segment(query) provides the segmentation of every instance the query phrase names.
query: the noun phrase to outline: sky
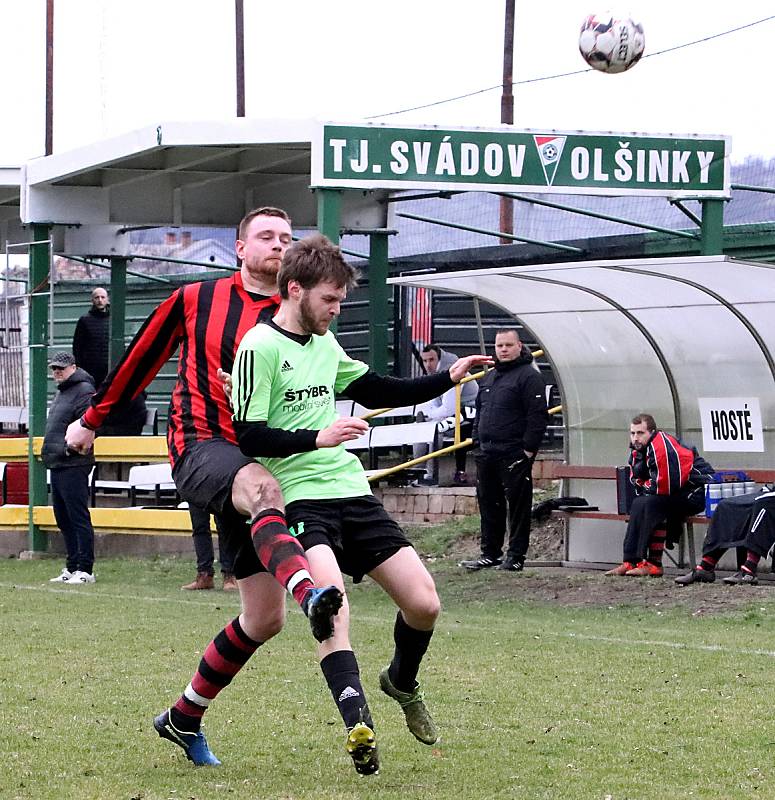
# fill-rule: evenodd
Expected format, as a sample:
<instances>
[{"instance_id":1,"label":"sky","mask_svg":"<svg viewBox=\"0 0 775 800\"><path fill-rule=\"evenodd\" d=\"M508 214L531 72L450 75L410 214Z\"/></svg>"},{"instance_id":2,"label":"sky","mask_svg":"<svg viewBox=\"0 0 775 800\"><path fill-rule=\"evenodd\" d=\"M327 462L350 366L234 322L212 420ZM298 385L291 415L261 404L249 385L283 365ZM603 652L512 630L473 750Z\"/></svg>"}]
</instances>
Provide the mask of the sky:
<instances>
[{"instance_id":1,"label":"sky","mask_svg":"<svg viewBox=\"0 0 775 800\"><path fill-rule=\"evenodd\" d=\"M245 0L246 116L257 118L312 118L341 122L373 121L401 125L427 124L492 127L499 125L505 0L283 0L279 3ZM515 85L515 127L528 129L731 135L733 162L752 156L775 157L775 108L772 102L770 57L775 39L775 8L771 0L711 4L697 0L634 0L623 7L645 27L646 57L629 72L613 76L587 70L576 46L583 17L602 8L577 0L540 3L516 0L514 81L534 81ZM55 0L54 81L54 152L61 152L149 125L173 121L230 119L236 115L233 0L123 0ZM0 126L0 166L14 166L43 155L45 111L45 0L0 0L0 61L3 78L3 108ZM650 55L770 17L767 21L715 39L660 55ZM498 88L452 102L437 102L490 87ZM574 71L581 73L539 82L534 79ZM389 113L432 103L436 105L399 114Z\"/></svg>"}]
</instances>

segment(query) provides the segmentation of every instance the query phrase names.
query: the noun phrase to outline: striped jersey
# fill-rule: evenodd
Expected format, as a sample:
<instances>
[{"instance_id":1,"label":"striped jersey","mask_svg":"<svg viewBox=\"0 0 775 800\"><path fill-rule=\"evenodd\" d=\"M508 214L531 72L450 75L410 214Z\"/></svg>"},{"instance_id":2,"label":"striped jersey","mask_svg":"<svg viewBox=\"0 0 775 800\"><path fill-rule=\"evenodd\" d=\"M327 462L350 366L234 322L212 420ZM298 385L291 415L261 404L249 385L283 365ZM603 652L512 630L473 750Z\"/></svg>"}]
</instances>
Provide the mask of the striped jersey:
<instances>
[{"instance_id":1,"label":"striped jersey","mask_svg":"<svg viewBox=\"0 0 775 800\"><path fill-rule=\"evenodd\" d=\"M238 423L265 422L269 427L288 431L324 429L336 420L335 396L369 371L367 365L348 356L329 330L324 335L296 336L282 331L274 325L262 324L249 331L240 343L232 376L234 417ZM340 499L370 495L371 490L359 459L341 445L292 454L284 458L262 457L258 460L278 479L287 505L298 500Z\"/></svg>"},{"instance_id":2,"label":"striped jersey","mask_svg":"<svg viewBox=\"0 0 775 800\"><path fill-rule=\"evenodd\" d=\"M168 448L173 466L191 442L220 437L237 444L231 417L232 410L217 375L218 368L231 373L238 344L243 335L261 320L271 318L279 306L279 296L263 296L245 291L239 271L228 277L183 285L156 308L143 324L117 365L98 389L83 419L88 426L97 429L112 409L131 400L147 387L168 359L180 348L176 382L170 402L168 420Z\"/></svg>"},{"instance_id":3,"label":"striped jersey","mask_svg":"<svg viewBox=\"0 0 775 800\"><path fill-rule=\"evenodd\" d=\"M651 439L643 451L632 449L629 461L631 482L639 493L662 495L673 495L687 485L694 471L697 475L706 470L699 468L706 463L693 448L687 447L675 437L662 431L657 431Z\"/></svg>"}]
</instances>

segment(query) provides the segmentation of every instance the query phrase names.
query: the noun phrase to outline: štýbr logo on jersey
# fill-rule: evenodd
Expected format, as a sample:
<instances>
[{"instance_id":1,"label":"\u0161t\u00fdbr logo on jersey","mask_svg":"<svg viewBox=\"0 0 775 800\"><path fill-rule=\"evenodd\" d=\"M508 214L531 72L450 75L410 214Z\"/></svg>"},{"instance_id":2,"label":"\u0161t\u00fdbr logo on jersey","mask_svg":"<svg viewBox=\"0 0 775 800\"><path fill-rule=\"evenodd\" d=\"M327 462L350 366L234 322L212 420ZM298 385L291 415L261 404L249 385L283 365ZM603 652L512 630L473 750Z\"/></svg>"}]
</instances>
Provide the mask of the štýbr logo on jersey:
<instances>
[{"instance_id":1,"label":"\u0161t\u00fdbr logo on jersey","mask_svg":"<svg viewBox=\"0 0 775 800\"><path fill-rule=\"evenodd\" d=\"M316 386L309 386L299 389L287 389L284 394L284 400L283 411L288 412L296 412L328 404L333 394L333 389L325 385L318 385Z\"/></svg>"}]
</instances>

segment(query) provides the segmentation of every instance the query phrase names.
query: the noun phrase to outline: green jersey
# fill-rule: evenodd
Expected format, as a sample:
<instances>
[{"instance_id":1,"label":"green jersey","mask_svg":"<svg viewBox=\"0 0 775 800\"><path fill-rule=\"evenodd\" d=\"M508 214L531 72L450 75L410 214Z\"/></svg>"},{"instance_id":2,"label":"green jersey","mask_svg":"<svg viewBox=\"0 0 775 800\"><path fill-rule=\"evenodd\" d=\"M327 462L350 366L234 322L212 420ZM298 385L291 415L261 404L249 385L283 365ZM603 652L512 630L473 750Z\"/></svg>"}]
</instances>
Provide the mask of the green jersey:
<instances>
[{"instance_id":1,"label":"green jersey","mask_svg":"<svg viewBox=\"0 0 775 800\"><path fill-rule=\"evenodd\" d=\"M239 345L232 377L232 398L235 422L265 422L269 427L293 431L302 429L321 430L336 420L335 395L369 370L367 365L348 356L330 331L321 336L313 335L303 344L269 324L259 324L246 333ZM337 499L369 495L371 491L359 459L341 445L331 448L322 448L281 458L262 457L258 459L278 480L287 504L298 500Z\"/></svg>"}]
</instances>

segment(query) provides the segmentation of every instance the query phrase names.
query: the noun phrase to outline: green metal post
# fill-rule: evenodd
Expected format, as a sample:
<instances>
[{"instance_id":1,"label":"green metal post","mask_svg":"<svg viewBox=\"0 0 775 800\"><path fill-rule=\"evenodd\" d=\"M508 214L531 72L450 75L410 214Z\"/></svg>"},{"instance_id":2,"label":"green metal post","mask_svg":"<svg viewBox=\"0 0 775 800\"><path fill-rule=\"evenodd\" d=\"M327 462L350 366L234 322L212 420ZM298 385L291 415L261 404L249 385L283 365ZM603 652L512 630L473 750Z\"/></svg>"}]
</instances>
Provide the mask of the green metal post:
<instances>
[{"instance_id":1,"label":"green metal post","mask_svg":"<svg viewBox=\"0 0 775 800\"><path fill-rule=\"evenodd\" d=\"M32 229L32 240L37 243L30 245L29 274L29 343L30 347L29 366L29 398L28 402L29 418L29 511L28 544L30 551L47 551L48 540L45 534L33 521L33 507L46 505L47 499L46 467L33 455L33 437L44 435L46 423L48 379L49 295L53 288L50 284L51 257L50 244L51 226L44 224L33 224Z\"/></svg>"},{"instance_id":2,"label":"green metal post","mask_svg":"<svg viewBox=\"0 0 775 800\"><path fill-rule=\"evenodd\" d=\"M317 198L317 223L318 231L327 237L335 244L339 244L340 238L342 191L338 189L321 188L316 190Z\"/></svg>"},{"instance_id":3,"label":"green metal post","mask_svg":"<svg viewBox=\"0 0 775 800\"><path fill-rule=\"evenodd\" d=\"M316 189L317 197L317 225L319 233L324 235L335 244L339 244L340 239L342 191L337 189L324 189ZM335 319L329 329L334 333L337 331L337 320Z\"/></svg>"},{"instance_id":4,"label":"green metal post","mask_svg":"<svg viewBox=\"0 0 775 800\"><path fill-rule=\"evenodd\" d=\"M390 316L388 279L388 235L384 233L372 233L369 237L370 242L369 255L369 363L372 369L381 374L386 374L388 367L388 329Z\"/></svg>"},{"instance_id":5,"label":"green metal post","mask_svg":"<svg viewBox=\"0 0 775 800\"><path fill-rule=\"evenodd\" d=\"M126 307L126 280L128 259L123 257L111 257L110 311L110 338L109 369L113 369L123 354L125 347Z\"/></svg>"},{"instance_id":6,"label":"green metal post","mask_svg":"<svg viewBox=\"0 0 775 800\"><path fill-rule=\"evenodd\" d=\"M702 199L701 255L718 255L724 253L724 237L723 220L724 200L718 199Z\"/></svg>"}]
</instances>

